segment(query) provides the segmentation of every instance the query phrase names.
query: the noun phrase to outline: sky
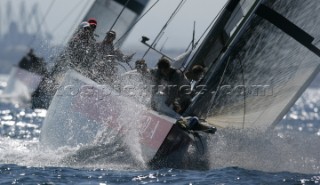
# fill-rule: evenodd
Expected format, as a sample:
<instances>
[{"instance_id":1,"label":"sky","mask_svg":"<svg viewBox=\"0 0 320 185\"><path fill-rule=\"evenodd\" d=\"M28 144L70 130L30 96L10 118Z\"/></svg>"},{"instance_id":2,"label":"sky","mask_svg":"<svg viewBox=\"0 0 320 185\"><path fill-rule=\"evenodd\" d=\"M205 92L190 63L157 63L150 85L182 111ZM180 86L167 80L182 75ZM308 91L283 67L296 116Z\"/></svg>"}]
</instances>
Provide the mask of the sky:
<instances>
[{"instance_id":1,"label":"sky","mask_svg":"<svg viewBox=\"0 0 320 185\"><path fill-rule=\"evenodd\" d=\"M193 31L194 23L195 21L195 34L196 40L199 38L227 1L228 0L187 0L181 9L177 14L172 20L172 22L168 25L162 38L159 42L159 48L164 44L164 48L168 49L175 48L186 48L191 41ZM142 35L149 37L150 39L149 43L151 43L158 34L180 2L182 0L161 0L151 9L149 13L138 22L135 26L124 44L125 47L138 47L142 45L140 42ZM157 1L155 0L151 0L146 9L147 9Z\"/></svg>"},{"instance_id":2,"label":"sky","mask_svg":"<svg viewBox=\"0 0 320 185\"><path fill-rule=\"evenodd\" d=\"M14 21L18 23L20 28L27 27L27 31L32 32L40 30L49 32L53 37L53 42L58 44L65 42L69 32L79 24L78 18L83 16L94 0L9 0L0 0L0 34L9 31L6 21ZM227 0L186 0L186 2L177 14L164 32L163 36L159 42L158 47L164 47L165 49L186 48L191 41L194 23L195 21L195 39L197 40L215 17ZM167 21L170 16L181 0L160 0L150 12L143 17L135 26L127 39L124 43L123 48L132 48L145 47L140 41L142 35L150 37L150 44ZM157 1L155 0L150 0L147 9ZM37 25L40 21L42 27L38 28ZM32 12L35 16L30 16ZM23 24L28 26L23 26Z\"/></svg>"}]
</instances>

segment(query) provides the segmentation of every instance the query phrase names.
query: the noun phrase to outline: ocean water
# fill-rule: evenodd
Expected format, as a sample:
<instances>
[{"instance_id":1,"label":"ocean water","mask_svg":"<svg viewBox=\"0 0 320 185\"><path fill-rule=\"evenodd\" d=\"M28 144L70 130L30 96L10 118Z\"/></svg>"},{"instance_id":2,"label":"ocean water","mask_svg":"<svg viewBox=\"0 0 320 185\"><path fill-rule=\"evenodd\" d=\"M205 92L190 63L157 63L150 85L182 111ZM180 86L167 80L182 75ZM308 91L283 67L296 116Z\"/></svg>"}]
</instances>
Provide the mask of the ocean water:
<instances>
[{"instance_id":1,"label":"ocean water","mask_svg":"<svg viewBox=\"0 0 320 185\"><path fill-rule=\"evenodd\" d=\"M215 135L207 139L209 151L205 160L209 165L209 169L203 170L197 162L204 159L195 159L189 161L190 169L150 169L144 164L135 162L126 152L119 149L120 143L114 143L106 148L111 152L102 151L96 146L85 149L95 155L89 157L85 156L77 158L73 161L67 160L70 156L81 156L82 147L70 148L66 147L53 151L42 148L39 143L39 138L41 126L46 114L46 110L32 110L25 104L1 100L0 111L0 184L121 184L177 184L186 185L197 184L201 185L208 184L312 184L320 184L320 127L319 120L320 90L316 88L309 88L297 102L276 129L265 132L255 130L219 129ZM1 91L6 83L1 82Z\"/></svg>"}]
</instances>

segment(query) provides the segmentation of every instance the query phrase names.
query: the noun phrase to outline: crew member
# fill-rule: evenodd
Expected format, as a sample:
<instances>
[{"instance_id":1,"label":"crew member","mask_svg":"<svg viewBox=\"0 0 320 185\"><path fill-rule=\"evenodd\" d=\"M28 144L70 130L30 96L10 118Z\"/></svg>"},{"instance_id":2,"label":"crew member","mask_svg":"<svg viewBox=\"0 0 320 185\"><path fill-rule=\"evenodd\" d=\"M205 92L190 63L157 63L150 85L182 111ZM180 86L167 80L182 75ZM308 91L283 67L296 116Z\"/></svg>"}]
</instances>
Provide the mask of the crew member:
<instances>
[{"instance_id":1,"label":"crew member","mask_svg":"<svg viewBox=\"0 0 320 185\"><path fill-rule=\"evenodd\" d=\"M179 119L180 115L176 113L179 112L181 108L179 104L175 101L179 94L179 89L184 81L184 77L181 72L171 67L169 59L162 57L157 64L157 68L150 71L154 79L155 87L153 92L152 103L153 108L160 112L165 113Z\"/></svg>"},{"instance_id":2,"label":"crew member","mask_svg":"<svg viewBox=\"0 0 320 185\"><path fill-rule=\"evenodd\" d=\"M46 75L48 71L47 72L46 64L44 61L44 59L39 57L34 54L34 50L32 49L30 49L26 56L24 56L21 60L18 65L19 67L26 70L30 72L36 73L40 75Z\"/></svg>"},{"instance_id":3,"label":"crew member","mask_svg":"<svg viewBox=\"0 0 320 185\"><path fill-rule=\"evenodd\" d=\"M117 69L118 71L117 65L117 61L119 62L123 62L127 63L128 62L132 59L133 55L129 56L123 54L119 49L115 49L114 44L115 43L113 43L116 38L116 32L114 31L108 31L103 41L97 44L98 58L98 59L95 63L93 68L97 71L100 71L101 75L105 76L104 79L111 79L112 81L113 76L117 74Z\"/></svg>"},{"instance_id":4,"label":"crew member","mask_svg":"<svg viewBox=\"0 0 320 185\"><path fill-rule=\"evenodd\" d=\"M192 98L198 93L197 90L198 90L197 87L199 82L203 76L205 72L205 69L200 65L196 65L192 67L190 71L187 71L184 75L184 84L180 89L179 97L176 100L177 104L179 104L181 109L178 112L182 115L191 103L192 102Z\"/></svg>"},{"instance_id":5,"label":"crew member","mask_svg":"<svg viewBox=\"0 0 320 185\"><path fill-rule=\"evenodd\" d=\"M89 18L87 22L89 23L91 29L90 32L90 37L95 43L96 41L94 31L96 30L97 24L97 20L94 18Z\"/></svg>"},{"instance_id":6,"label":"crew member","mask_svg":"<svg viewBox=\"0 0 320 185\"><path fill-rule=\"evenodd\" d=\"M94 54L94 42L91 38L91 28L89 23L87 22L82 22L80 25L80 29L78 33L74 35L74 36L70 41L69 43L66 51L69 56L71 60L71 65L82 72L87 71L91 65Z\"/></svg>"}]
</instances>

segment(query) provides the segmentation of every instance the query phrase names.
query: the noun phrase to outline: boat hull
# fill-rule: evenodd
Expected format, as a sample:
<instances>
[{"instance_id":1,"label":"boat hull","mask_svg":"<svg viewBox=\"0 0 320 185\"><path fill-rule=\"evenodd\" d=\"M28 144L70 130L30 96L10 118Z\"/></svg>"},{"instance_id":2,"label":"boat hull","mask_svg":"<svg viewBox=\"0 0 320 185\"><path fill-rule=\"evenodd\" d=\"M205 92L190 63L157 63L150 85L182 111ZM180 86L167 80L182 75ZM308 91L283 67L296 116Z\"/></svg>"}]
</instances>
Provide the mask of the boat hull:
<instances>
[{"instance_id":1,"label":"boat hull","mask_svg":"<svg viewBox=\"0 0 320 185\"><path fill-rule=\"evenodd\" d=\"M109 138L113 137L120 138L125 142L129 149L135 152L139 152L144 162L149 163L157 159L162 160L162 156L168 156L173 153L185 152L191 140L189 135L184 131L175 125L176 120L148 109L142 105L140 105L128 98L123 96L107 85L103 86L99 85L87 78L74 71L68 71L60 87L55 95L49 108L41 132L40 141L43 146L54 149L66 146L96 145L105 144Z\"/></svg>"}]
</instances>

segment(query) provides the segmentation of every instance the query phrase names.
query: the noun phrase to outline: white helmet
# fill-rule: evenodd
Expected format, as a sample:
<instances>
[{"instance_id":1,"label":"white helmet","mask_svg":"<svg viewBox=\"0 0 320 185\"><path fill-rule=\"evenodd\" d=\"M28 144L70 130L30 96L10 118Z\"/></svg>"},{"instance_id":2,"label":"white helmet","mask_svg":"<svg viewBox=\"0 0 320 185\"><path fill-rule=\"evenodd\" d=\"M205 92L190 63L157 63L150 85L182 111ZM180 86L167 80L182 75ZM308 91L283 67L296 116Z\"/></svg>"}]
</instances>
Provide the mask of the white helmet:
<instances>
[{"instance_id":1,"label":"white helmet","mask_svg":"<svg viewBox=\"0 0 320 185\"><path fill-rule=\"evenodd\" d=\"M86 21L82 22L79 26L79 29L87 27L90 27L90 24L87 22Z\"/></svg>"}]
</instances>

